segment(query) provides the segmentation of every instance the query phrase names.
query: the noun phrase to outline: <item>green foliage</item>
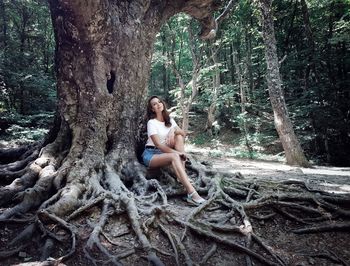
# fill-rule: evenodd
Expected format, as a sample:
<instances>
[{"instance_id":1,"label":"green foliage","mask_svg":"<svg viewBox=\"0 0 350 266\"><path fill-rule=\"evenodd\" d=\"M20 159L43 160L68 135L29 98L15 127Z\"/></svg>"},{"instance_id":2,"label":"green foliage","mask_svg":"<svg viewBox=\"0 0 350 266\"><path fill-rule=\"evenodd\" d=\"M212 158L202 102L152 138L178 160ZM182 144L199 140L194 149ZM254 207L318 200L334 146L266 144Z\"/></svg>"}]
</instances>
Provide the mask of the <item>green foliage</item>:
<instances>
[{"instance_id":1,"label":"green foliage","mask_svg":"<svg viewBox=\"0 0 350 266\"><path fill-rule=\"evenodd\" d=\"M216 158L220 158L224 156L224 153L222 151L218 150L210 150L208 156L211 157Z\"/></svg>"},{"instance_id":2,"label":"green foliage","mask_svg":"<svg viewBox=\"0 0 350 266\"><path fill-rule=\"evenodd\" d=\"M23 143L28 143L42 139L48 131L48 129L38 128L24 128L20 126L16 125L12 125L7 131L8 134L12 136L10 137L13 138L22 142Z\"/></svg>"},{"instance_id":3,"label":"green foliage","mask_svg":"<svg viewBox=\"0 0 350 266\"><path fill-rule=\"evenodd\" d=\"M41 139L45 136L49 129L53 121L54 113L50 112L47 113L43 112L39 114L31 115L23 115L16 113L10 112L6 112L1 114L0 123L0 147L4 147L8 146L28 144Z\"/></svg>"},{"instance_id":4,"label":"green foliage","mask_svg":"<svg viewBox=\"0 0 350 266\"><path fill-rule=\"evenodd\" d=\"M202 132L198 134L190 141L194 144L199 145L205 145L209 144L212 139L213 138L208 135L208 134Z\"/></svg>"},{"instance_id":5,"label":"green foliage","mask_svg":"<svg viewBox=\"0 0 350 266\"><path fill-rule=\"evenodd\" d=\"M235 149L231 149L230 154L231 156L239 158L254 159L259 159L259 154L255 151L252 152L252 153L239 147Z\"/></svg>"},{"instance_id":6,"label":"green foliage","mask_svg":"<svg viewBox=\"0 0 350 266\"><path fill-rule=\"evenodd\" d=\"M38 113L44 111L54 111L56 99L55 84L53 65L54 41L51 20L47 4L39 0L23 1L18 0L10 1L4 0L3 7L0 11L3 18L0 22L0 28L7 30L0 33L2 36L0 44L1 49L0 58L0 105L1 111L5 111L18 112L22 114L29 114Z\"/></svg>"},{"instance_id":7,"label":"green foliage","mask_svg":"<svg viewBox=\"0 0 350 266\"><path fill-rule=\"evenodd\" d=\"M349 165L350 136L349 104L350 100L348 68L350 59L348 51L350 31L349 17L350 4L349 0L306 0L309 22L306 21L300 1L284 1L273 1L273 10L275 18L275 31L279 58L286 56L280 68L288 111L297 134L309 158L338 165ZM266 69L258 10L251 0L239 0L237 6L221 24L215 41L203 43L196 39L197 46L202 48L204 52L201 59L203 64L199 75L200 85L200 92L193 105L193 111L199 113L207 111L213 100L213 79L217 66L220 72L220 85L217 92L216 109L217 124L243 135L234 142L242 149L232 152L237 156L249 156L246 145L246 140L253 149L253 156L260 157L263 147L274 142L277 137L273 121L273 116L265 78ZM152 72L153 83L150 84L150 90L163 92L167 99L176 104L179 91L176 79L169 67L166 55L173 51L181 74L188 82L192 73L190 46L186 29L190 26L198 31L198 25L189 24L189 17L182 15L172 19L162 30L155 49L156 58ZM209 137L198 133L193 142L199 145L212 143ZM213 65L210 49L217 50L218 65ZM171 32L175 34L176 42L173 48L168 41ZM306 34L306 25L311 29L314 47ZM246 104L241 104L241 87L245 90ZM240 71L242 82L240 88L237 67ZM167 82L160 82L162 76L166 76ZM191 88L187 87L185 92L190 94ZM237 55L235 64L233 55ZM246 133L244 127L248 128Z\"/></svg>"}]
</instances>

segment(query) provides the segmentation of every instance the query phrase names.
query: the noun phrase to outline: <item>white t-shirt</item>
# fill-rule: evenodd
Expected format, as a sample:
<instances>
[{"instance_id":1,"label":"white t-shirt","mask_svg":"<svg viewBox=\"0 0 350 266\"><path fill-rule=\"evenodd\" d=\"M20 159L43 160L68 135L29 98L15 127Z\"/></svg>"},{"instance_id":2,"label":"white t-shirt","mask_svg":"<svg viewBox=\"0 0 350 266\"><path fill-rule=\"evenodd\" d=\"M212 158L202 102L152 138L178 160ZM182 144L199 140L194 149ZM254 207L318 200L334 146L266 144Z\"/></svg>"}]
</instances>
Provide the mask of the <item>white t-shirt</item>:
<instances>
[{"instance_id":1,"label":"white t-shirt","mask_svg":"<svg viewBox=\"0 0 350 266\"><path fill-rule=\"evenodd\" d=\"M165 126L165 122L162 122L156 119L150 119L147 124L147 129L148 139L146 145L147 146L155 146L151 138L151 136L157 134L160 140L161 145L162 144L166 144L166 138L170 130L178 126L173 118L170 118L171 127L167 127Z\"/></svg>"}]
</instances>

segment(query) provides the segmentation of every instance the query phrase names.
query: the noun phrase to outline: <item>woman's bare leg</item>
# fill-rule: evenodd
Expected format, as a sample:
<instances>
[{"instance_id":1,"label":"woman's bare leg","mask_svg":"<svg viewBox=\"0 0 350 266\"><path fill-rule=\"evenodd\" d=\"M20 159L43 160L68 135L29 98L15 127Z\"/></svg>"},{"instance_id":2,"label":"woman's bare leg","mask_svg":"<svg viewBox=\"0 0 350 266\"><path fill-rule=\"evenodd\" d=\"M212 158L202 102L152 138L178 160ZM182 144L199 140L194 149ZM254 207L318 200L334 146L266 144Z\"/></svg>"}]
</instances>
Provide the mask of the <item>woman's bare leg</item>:
<instances>
[{"instance_id":1,"label":"woman's bare leg","mask_svg":"<svg viewBox=\"0 0 350 266\"><path fill-rule=\"evenodd\" d=\"M180 152L184 152L184 146L185 140L183 136L181 135L175 135L174 139L175 141L175 148L174 146L175 150L176 150ZM185 161L182 161L183 166L185 169Z\"/></svg>"},{"instance_id":2,"label":"woman's bare leg","mask_svg":"<svg viewBox=\"0 0 350 266\"><path fill-rule=\"evenodd\" d=\"M181 135L175 135L175 150L182 152L184 152L184 137Z\"/></svg>"},{"instance_id":3,"label":"woman's bare leg","mask_svg":"<svg viewBox=\"0 0 350 266\"><path fill-rule=\"evenodd\" d=\"M157 154L153 156L150 163L150 167L153 168L165 166L171 164L172 164L173 167L177 177L184 186L188 194L190 194L195 191L195 189L189 181L189 179L185 171L185 168L183 167L181 159L179 155L175 153L165 153L161 154ZM193 196L194 201L195 200L199 200L201 197L197 194L199 193L195 193Z\"/></svg>"}]
</instances>

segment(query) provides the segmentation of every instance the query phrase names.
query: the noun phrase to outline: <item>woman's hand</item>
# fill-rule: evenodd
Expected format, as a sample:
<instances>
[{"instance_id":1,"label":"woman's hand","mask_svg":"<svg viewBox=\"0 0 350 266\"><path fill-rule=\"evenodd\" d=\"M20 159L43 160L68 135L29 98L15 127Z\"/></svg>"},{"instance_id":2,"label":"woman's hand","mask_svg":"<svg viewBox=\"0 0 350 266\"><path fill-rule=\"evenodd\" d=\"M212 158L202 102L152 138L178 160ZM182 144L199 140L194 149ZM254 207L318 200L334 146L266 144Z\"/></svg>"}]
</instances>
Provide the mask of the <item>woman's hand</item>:
<instances>
[{"instance_id":1,"label":"woman's hand","mask_svg":"<svg viewBox=\"0 0 350 266\"><path fill-rule=\"evenodd\" d=\"M181 157L179 158L183 161L186 161L187 157L186 153L182 152L177 152L177 154Z\"/></svg>"}]
</instances>

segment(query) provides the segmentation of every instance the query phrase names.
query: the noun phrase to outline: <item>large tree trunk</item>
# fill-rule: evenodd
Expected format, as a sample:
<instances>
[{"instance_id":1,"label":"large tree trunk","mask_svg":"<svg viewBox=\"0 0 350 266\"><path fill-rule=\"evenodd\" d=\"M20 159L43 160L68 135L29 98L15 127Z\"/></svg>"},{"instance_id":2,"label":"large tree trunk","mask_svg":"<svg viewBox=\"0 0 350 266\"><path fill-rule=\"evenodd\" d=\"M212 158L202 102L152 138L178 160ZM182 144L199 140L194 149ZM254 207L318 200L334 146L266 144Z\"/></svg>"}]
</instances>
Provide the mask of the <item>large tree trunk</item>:
<instances>
[{"instance_id":1,"label":"large tree trunk","mask_svg":"<svg viewBox=\"0 0 350 266\"><path fill-rule=\"evenodd\" d=\"M262 30L265 47L265 54L267 66L267 75L266 75L270 99L274 114L275 126L280 138L286 155L287 163L293 165L298 165L306 167L309 167L310 165L306 158L298 140L294 132L288 113L282 89L282 82L279 70L279 63L277 55L277 50L274 29L272 11L271 6L273 1L269 0L257 0L261 11Z\"/></svg>"},{"instance_id":2,"label":"large tree trunk","mask_svg":"<svg viewBox=\"0 0 350 266\"><path fill-rule=\"evenodd\" d=\"M58 68L57 77L60 113L72 133L72 142L69 157L80 158L91 165L101 165L107 158L107 163L113 163L120 159L127 161L135 158L136 140L139 134L139 124L144 117L144 99L146 92L152 52L152 47L160 22L153 12L146 14L147 6L140 3L135 3L129 6L126 2L108 4L103 1L93 2L83 8L80 2L59 5L52 0L51 7L53 20L57 43L56 62ZM136 21L144 17L144 21Z\"/></svg>"},{"instance_id":3,"label":"large tree trunk","mask_svg":"<svg viewBox=\"0 0 350 266\"><path fill-rule=\"evenodd\" d=\"M119 2L91 1L87 3L80 1L61 2L51 1L50 5L55 32L57 45L56 57L58 93L60 115L66 126L60 134L71 136L70 149L64 164L74 165L74 171L70 171L65 177L66 182L76 185L77 191L70 190L67 196L69 204L62 210L60 201L53 205L54 213L67 212L77 207L76 196L86 191L86 186L77 185L83 176L85 185L93 178L99 183L107 166L123 173L128 173L125 178L137 175L140 170L137 166L137 149L140 125L144 118L145 109L144 102L146 93L152 53L155 37L161 26L168 18L178 12L183 11L188 13L199 19L208 28L213 28L210 13L212 2L208 1L202 4L206 9L200 9L196 1L174 2L173 6L161 5L148 1Z\"/></svg>"},{"instance_id":4,"label":"large tree trunk","mask_svg":"<svg viewBox=\"0 0 350 266\"><path fill-rule=\"evenodd\" d=\"M147 239L141 231L134 199L129 193L129 189L142 196L152 187L157 190L166 205L166 197L162 188L153 181L148 181L145 177L145 168L138 163L137 154L141 125L145 117L145 100L152 53L155 37L161 26L169 18L179 12L184 12L199 20L202 26L200 37L204 39L215 30L215 19L211 16L216 7L212 0L170 1L70 1L58 1L49 1L56 42L56 58L58 101L57 123L49 138L53 143L46 145L48 141L40 143L28 151L29 155L17 163L1 167L0 175L12 183L0 189L0 207L10 203L15 194L21 202L1 213L0 220L5 220L39 206L42 219L59 221L60 217L69 217L88 205L101 198L104 203L104 210L121 204L128 215L133 229L150 261L159 264ZM105 213L100 217L104 224L109 214ZM51 255L45 247L45 257Z\"/></svg>"}]
</instances>

